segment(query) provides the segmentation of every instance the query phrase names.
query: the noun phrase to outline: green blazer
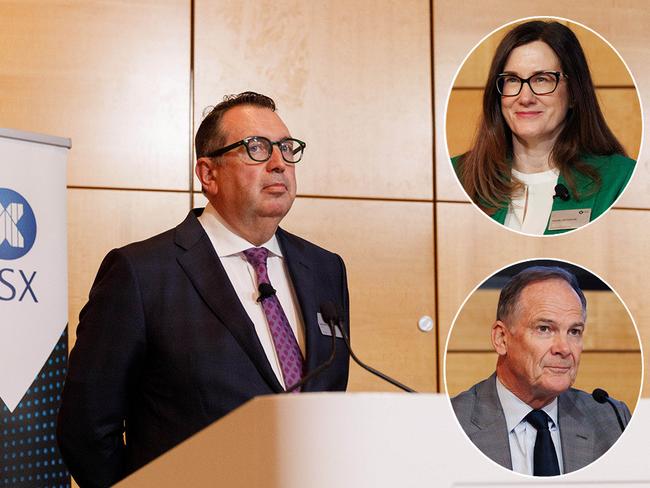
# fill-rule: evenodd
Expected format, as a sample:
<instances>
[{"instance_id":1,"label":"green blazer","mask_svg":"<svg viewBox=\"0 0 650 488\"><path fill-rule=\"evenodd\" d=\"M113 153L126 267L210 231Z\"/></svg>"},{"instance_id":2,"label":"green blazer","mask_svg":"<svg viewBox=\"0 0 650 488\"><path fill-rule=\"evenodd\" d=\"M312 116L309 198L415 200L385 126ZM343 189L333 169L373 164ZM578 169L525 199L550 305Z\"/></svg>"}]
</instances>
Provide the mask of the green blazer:
<instances>
[{"instance_id":1,"label":"green blazer","mask_svg":"<svg viewBox=\"0 0 650 488\"><path fill-rule=\"evenodd\" d=\"M591 209L590 221L594 220L609 209L625 188L631 177L635 166L636 161L618 154L606 156L595 156L589 155L582 157L583 161L599 171L602 181L599 191L591 194L593 181L581 173L574 172L576 187L581 199L577 201L573 193L568 201L564 201L559 198L554 198L552 212L559 210ZM499 208L491 217L500 224L504 224L509 207L505 206ZM548 223L544 235L549 235L563 233L572 229L560 230L548 230ZM459 155L451 159L453 167L457 172ZM568 188L565 180L561 174L558 179L558 184L562 184Z\"/></svg>"}]
</instances>

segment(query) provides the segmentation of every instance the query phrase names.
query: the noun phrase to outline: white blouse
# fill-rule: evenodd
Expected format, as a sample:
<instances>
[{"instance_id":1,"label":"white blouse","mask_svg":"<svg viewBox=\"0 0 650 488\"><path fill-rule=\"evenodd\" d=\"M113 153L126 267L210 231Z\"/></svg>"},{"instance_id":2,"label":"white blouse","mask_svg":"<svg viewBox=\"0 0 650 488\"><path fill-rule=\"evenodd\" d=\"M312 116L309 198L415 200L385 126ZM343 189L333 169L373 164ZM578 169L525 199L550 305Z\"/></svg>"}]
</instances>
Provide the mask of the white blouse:
<instances>
[{"instance_id":1,"label":"white blouse","mask_svg":"<svg viewBox=\"0 0 650 488\"><path fill-rule=\"evenodd\" d=\"M524 184L523 190L512 198L505 220L504 225L514 230L533 235L542 235L546 229L551 212L559 173L559 169L553 169L539 173L522 173L513 168L512 176Z\"/></svg>"}]
</instances>

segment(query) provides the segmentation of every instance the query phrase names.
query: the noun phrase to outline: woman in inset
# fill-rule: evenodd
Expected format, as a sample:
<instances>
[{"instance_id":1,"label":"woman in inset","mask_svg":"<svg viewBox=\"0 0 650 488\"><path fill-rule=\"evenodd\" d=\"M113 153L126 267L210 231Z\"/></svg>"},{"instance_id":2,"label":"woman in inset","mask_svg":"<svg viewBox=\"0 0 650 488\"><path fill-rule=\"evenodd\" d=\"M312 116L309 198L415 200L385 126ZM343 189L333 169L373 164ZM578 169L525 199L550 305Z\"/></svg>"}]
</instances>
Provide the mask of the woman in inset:
<instances>
[{"instance_id":1,"label":"woman in inset","mask_svg":"<svg viewBox=\"0 0 650 488\"><path fill-rule=\"evenodd\" d=\"M580 227L605 212L622 192L633 173L635 162L627 157L624 149L607 125L599 106L584 53L574 33L567 27L557 22L531 21L514 27L500 43L493 58L483 98L482 118L471 150L451 160L461 183L473 202L496 221L512 229L534 235L553 234Z\"/></svg>"}]
</instances>

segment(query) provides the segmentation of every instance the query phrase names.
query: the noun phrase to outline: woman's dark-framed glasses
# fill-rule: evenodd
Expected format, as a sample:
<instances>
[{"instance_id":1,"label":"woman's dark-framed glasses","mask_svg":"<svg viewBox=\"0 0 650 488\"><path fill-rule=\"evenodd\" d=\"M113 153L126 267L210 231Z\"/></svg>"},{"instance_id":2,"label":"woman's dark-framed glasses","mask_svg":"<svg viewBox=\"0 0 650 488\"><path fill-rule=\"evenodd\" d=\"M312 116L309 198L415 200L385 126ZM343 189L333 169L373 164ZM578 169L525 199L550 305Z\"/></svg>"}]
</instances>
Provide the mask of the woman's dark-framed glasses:
<instances>
[{"instance_id":1,"label":"woman's dark-framed glasses","mask_svg":"<svg viewBox=\"0 0 650 488\"><path fill-rule=\"evenodd\" d=\"M528 84L532 92L537 95L545 95L555 92L561 78L567 78L566 74L555 71L542 71L534 74L528 78L524 79L516 75L507 73L499 74L496 80L496 84L499 94L505 97L510 97L519 95L524 84Z\"/></svg>"},{"instance_id":2,"label":"woman's dark-framed glasses","mask_svg":"<svg viewBox=\"0 0 650 488\"><path fill-rule=\"evenodd\" d=\"M206 157L217 157L240 146L244 146L252 162L246 164L253 164L265 162L271 158L274 145L278 146L283 159L288 163L295 164L301 160L306 143L297 139L291 138L285 138L279 141L273 142L267 138L262 136L252 136L206 154Z\"/></svg>"}]
</instances>

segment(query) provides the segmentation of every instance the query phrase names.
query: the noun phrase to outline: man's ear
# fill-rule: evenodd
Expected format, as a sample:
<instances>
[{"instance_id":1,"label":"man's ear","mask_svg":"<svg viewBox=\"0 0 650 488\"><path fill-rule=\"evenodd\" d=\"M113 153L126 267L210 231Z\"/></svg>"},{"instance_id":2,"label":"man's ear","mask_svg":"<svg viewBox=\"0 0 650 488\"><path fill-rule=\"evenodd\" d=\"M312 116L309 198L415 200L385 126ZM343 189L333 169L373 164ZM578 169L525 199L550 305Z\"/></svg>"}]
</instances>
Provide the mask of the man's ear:
<instances>
[{"instance_id":1,"label":"man's ear","mask_svg":"<svg viewBox=\"0 0 650 488\"><path fill-rule=\"evenodd\" d=\"M214 195L218 192L217 166L210 158L202 157L197 160L195 167L195 173L201 184L203 190L207 196Z\"/></svg>"},{"instance_id":2,"label":"man's ear","mask_svg":"<svg viewBox=\"0 0 650 488\"><path fill-rule=\"evenodd\" d=\"M501 356L507 355L507 351L509 332L506 325L501 320L496 320L492 326L491 337L493 347L496 352Z\"/></svg>"}]
</instances>

